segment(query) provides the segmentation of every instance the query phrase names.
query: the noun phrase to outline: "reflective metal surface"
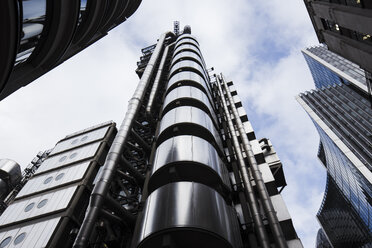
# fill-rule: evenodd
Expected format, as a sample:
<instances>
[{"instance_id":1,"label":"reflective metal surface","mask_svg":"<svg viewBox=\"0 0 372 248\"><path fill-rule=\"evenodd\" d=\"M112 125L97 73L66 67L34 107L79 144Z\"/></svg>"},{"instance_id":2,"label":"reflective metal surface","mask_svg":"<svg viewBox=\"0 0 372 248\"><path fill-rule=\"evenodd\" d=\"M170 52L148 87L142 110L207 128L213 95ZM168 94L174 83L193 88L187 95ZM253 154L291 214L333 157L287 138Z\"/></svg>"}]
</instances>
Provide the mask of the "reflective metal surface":
<instances>
[{"instance_id":1,"label":"reflective metal surface","mask_svg":"<svg viewBox=\"0 0 372 248\"><path fill-rule=\"evenodd\" d=\"M207 107L209 111L209 115L213 117L215 122L216 121L215 112L210 103L210 101L205 93L199 89L191 86L182 86L174 89L168 93L164 100L163 107L163 111L167 106L168 104L180 98L192 98L198 101L199 101Z\"/></svg>"},{"instance_id":2,"label":"reflective metal surface","mask_svg":"<svg viewBox=\"0 0 372 248\"><path fill-rule=\"evenodd\" d=\"M103 139L107 132L109 128L109 126L108 126L101 128L88 133L85 133L60 142L55 146L50 154L51 155L58 153L65 150L69 149L89 143L94 141Z\"/></svg>"},{"instance_id":3,"label":"reflective metal surface","mask_svg":"<svg viewBox=\"0 0 372 248\"><path fill-rule=\"evenodd\" d=\"M46 16L46 0L23 0L19 2L22 6L23 15L21 40L16 60L16 64L25 61L31 54L37 45L41 36L45 24Z\"/></svg>"},{"instance_id":4,"label":"reflective metal surface","mask_svg":"<svg viewBox=\"0 0 372 248\"><path fill-rule=\"evenodd\" d=\"M20 165L14 161L9 159L0 159L0 178L4 180L8 183L10 187L13 185L17 184L21 179L22 175Z\"/></svg>"},{"instance_id":5,"label":"reflective metal surface","mask_svg":"<svg viewBox=\"0 0 372 248\"><path fill-rule=\"evenodd\" d=\"M187 44L183 44L181 45L175 49L173 53L174 55L175 56L183 50L190 51L191 51L197 54L202 58L203 58L201 52L193 45Z\"/></svg>"},{"instance_id":6,"label":"reflective metal surface","mask_svg":"<svg viewBox=\"0 0 372 248\"><path fill-rule=\"evenodd\" d=\"M70 202L78 186L71 186L71 187L60 189L61 188L31 197L19 200L12 203L4 212L0 217L0 226L16 222L22 221L42 215L46 214L50 214L54 212L62 210L66 208Z\"/></svg>"},{"instance_id":7,"label":"reflective metal surface","mask_svg":"<svg viewBox=\"0 0 372 248\"><path fill-rule=\"evenodd\" d=\"M183 44L191 44L195 46L199 49L199 44L194 40L189 38L185 38L183 39L182 39L178 41L177 40L176 47L176 48Z\"/></svg>"},{"instance_id":8,"label":"reflective metal surface","mask_svg":"<svg viewBox=\"0 0 372 248\"><path fill-rule=\"evenodd\" d=\"M222 88L219 77L217 77L216 85L218 89L221 101L222 106L224 110L225 117L227 122L236 156L240 172L238 175L240 174L244 187L244 191L248 201L249 208L251 213L252 219L255 225L255 229L258 237L258 241L261 247L266 248L270 248L270 243L266 229L262 220L257 198L253 189L252 182L248 172L248 165L244 159L241 147L239 143L229 110L227 104ZM237 176L237 180L240 178Z\"/></svg>"},{"instance_id":9,"label":"reflective metal surface","mask_svg":"<svg viewBox=\"0 0 372 248\"><path fill-rule=\"evenodd\" d=\"M235 214L218 193L207 186L198 183L188 182L169 183L155 191L148 198L143 211L139 217L140 221L139 228L134 236L133 243L133 247L146 248L161 247L167 239L177 247L184 248L199 248L212 247L214 248L241 247L241 242Z\"/></svg>"},{"instance_id":10,"label":"reflective metal surface","mask_svg":"<svg viewBox=\"0 0 372 248\"><path fill-rule=\"evenodd\" d=\"M193 59L197 61L203 66L203 62L201 58L197 54L190 51L183 51L179 53L172 59L172 65L179 60L186 59L191 60L189 59Z\"/></svg>"},{"instance_id":11,"label":"reflective metal surface","mask_svg":"<svg viewBox=\"0 0 372 248\"><path fill-rule=\"evenodd\" d=\"M78 24L79 26L84 19L85 19L86 11L87 4L87 0L81 0L80 3L80 10Z\"/></svg>"},{"instance_id":12,"label":"reflective metal surface","mask_svg":"<svg viewBox=\"0 0 372 248\"><path fill-rule=\"evenodd\" d=\"M270 225L270 228L272 232L274 237L275 243L277 247L284 248L288 247L281 227L272 203L268 194L267 189L263 180L261 171L259 169L256 159L252 150L252 146L249 140L241 120L238 113L231 94L229 87L222 74L218 81L219 84L223 85L226 93L229 104L236 122L236 127L238 130L242 141L241 142L249 162L258 193L261 199L262 206L264 210Z\"/></svg>"},{"instance_id":13,"label":"reflective metal surface","mask_svg":"<svg viewBox=\"0 0 372 248\"><path fill-rule=\"evenodd\" d=\"M101 143L100 142L96 142L82 147L80 148L65 152L55 156L48 158L42 163L40 167L37 171L36 174L40 174L42 172L54 169L58 167L79 161L84 159L93 158L96 153Z\"/></svg>"},{"instance_id":14,"label":"reflective metal surface","mask_svg":"<svg viewBox=\"0 0 372 248\"><path fill-rule=\"evenodd\" d=\"M205 79L201 76L195 72L186 71L182 71L175 74L170 78L168 82L167 89L172 88L176 86L180 86L182 85L182 81L191 81L201 86L201 88L203 88L207 94L210 94Z\"/></svg>"},{"instance_id":15,"label":"reflective metal surface","mask_svg":"<svg viewBox=\"0 0 372 248\"><path fill-rule=\"evenodd\" d=\"M5 231L0 232L0 244L6 239L11 239L7 246L3 246L9 248L13 247L22 248L35 248L46 247L56 228L62 217L59 217L48 220L36 223L35 223L20 227L15 227L11 229L3 230ZM19 244L15 245L15 240L23 233L24 239Z\"/></svg>"},{"instance_id":16,"label":"reflective metal surface","mask_svg":"<svg viewBox=\"0 0 372 248\"><path fill-rule=\"evenodd\" d=\"M107 126L111 125L110 126L114 124L114 125L116 124L112 121L108 121L106 122L92 126L88 128L74 132L66 136L65 136L64 140L80 134L87 133L93 130L98 129L101 127Z\"/></svg>"},{"instance_id":17,"label":"reflective metal surface","mask_svg":"<svg viewBox=\"0 0 372 248\"><path fill-rule=\"evenodd\" d=\"M203 111L198 108L189 106L182 106L173 109L166 113L163 117L160 124L159 131L159 137L165 129L176 124L181 124L183 123L188 124L192 123L203 127L208 130L210 134L204 133L206 134L200 134L207 139L208 139L211 134L214 140L221 149L222 147L222 143L218 132L214 125L212 120L207 113Z\"/></svg>"},{"instance_id":18,"label":"reflective metal surface","mask_svg":"<svg viewBox=\"0 0 372 248\"><path fill-rule=\"evenodd\" d=\"M90 162L84 162L86 163L81 163L63 168L59 170L57 170L37 176L35 176L31 179L28 182L17 195L17 198L22 197L55 187L73 182L75 182L83 179L85 174L88 169ZM59 175L64 175L61 179Z\"/></svg>"},{"instance_id":19,"label":"reflective metal surface","mask_svg":"<svg viewBox=\"0 0 372 248\"><path fill-rule=\"evenodd\" d=\"M210 186L220 191L222 184L229 188L230 183L227 170L225 166L219 157L217 152L213 146L210 143L203 139L195 136L182 135L180 136L176 136L165 141L157 148L153 165L152 174L149 183L149 191L151 192L161 186L170 182L179 181L196 181Z\"/></svg>"},{"instance_id":20,"label":"reflective metal surface","mask_svg":"<svg viewBox=\"0 0 372 248\"><path fill-rule=\"evenodd\" d=\"M173 76L172 75L177 71L182 71L187 70L185 71L195 70L202 76L206 79L207 77L204 70L202 66L195 62L190 60L183 60L185 61L180 61L173 65L170 71L169 75Z\"/></svg>"},{"instance_id":21,"label":"reflective metal surface","mask_svg":"<svg viewBox=\"0 0 372 248\"><path fill-rule=\"evenodd\" d=\"M198 43L196 44L199 44L195 36L194 36L190 34L185 34L185 33L181 35L177 38L176 42L177 40L177 42L183 39L188 38L192 39Z\"/></svg>"}]
</instances>

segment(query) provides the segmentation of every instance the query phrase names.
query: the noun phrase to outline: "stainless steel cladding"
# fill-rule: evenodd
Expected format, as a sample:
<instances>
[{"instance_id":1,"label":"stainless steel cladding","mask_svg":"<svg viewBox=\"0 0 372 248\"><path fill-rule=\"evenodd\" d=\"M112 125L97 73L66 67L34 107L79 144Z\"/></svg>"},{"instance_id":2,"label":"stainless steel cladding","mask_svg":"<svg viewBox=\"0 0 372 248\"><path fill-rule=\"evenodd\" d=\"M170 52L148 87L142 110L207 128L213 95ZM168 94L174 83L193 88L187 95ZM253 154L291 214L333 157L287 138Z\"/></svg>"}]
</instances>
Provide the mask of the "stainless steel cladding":
<instances>
[{"instance_id":1,"label":"stainless steel cladding","mask_svg":"<svg viewBox=\"0 0 372 248\"><path fill-rule=\"evenodd\" d=\"M72 230L78 228L85 213L89 200L90 190L95 177L98 171L100 163L107 154L106 144L111 142L115 133L115 124L111 122L103 125L84 130L69 136L59 142L44 161L31 179L25 185L18 194L13 202L6 209L0 217L0 247L25 247L29 248L50 247L71 247L73 242Z\"/></svg>"},{"instance_id":2,"label":"stainless steel cladding","mask_svg":"<svg viewBox=\"0 0 372 248\"><path fill-rule=\"evenodd\" d=\"M100 142L96 142L73 150L69 150L66 152L64 152L46 159L41 165L39 169L37 170L36 174L39 174L43 172L47 171L76 162L94 157L100 145Z\"/></svg>"},{"instance_id":3,"label":"stainless steel cladding","mask_svg":"<svg viewBox=\"0 0 372 248\"><path fill-rule=\"evenodd\" d=\"M210 143L203 139L195 136L185 135L176 136L167 140L160 145L156 151L152 173L148 187L150 192L154 191L157 188L168 183L178 181L195 181L209 186L222 193L225 193L230 187L230 183L227 171L224 164L219 157L217 152L213 146Z\"/></svg>"},{"instance_id":4,"label":"stainless steel cladding","mask_svg":"<svg viewBox=\"0 0 372 248\"><path fill-rule=\"evenodd\" d=\"M59 217L35 223L30 222L30 223L20 227L18 226L6 230L0 233L0 247L5 247L9 248L13 247L22 248L33 248L48 247L49 240L50 240L58 225L61 221L61 217Z\"/></svg>"},{"instance_id":5,"label":"stainless steel cladding","mask_svg":"<svg viewBox=\"0 0 372 248\"><path fill-rule=\"evenodd\" d=\"M9 159L1 159L0 162L0 175L1 179L5 180L6 178L8 179L10 184L13 185L20 181L22 174L21 176L21 172L20 165L14 161Z\"/></svg>"},{"instance_id":6,"label":"stainless steel cladding","mask_svg":"<svg viewBox=\"0 0 372 248\"><path fill-rule=\"evenodd\" d=\"M205 112L196 107L186 106L182 106L173 109L166 113L163 117L160 124L159 131L159 137L163 135L164 137L166 131L171 129L177 126L183 125L187 125L198 126L204 130L198 134L205 139L211 141L219 147L216 149L222 149L222 144L219 133L216 128L210 116ZM198 131L195 129L190 130L190 134L196 131ZM184 129L194 128L196 128L191 126Z\"/></svg>"},{"instance_id":7,"label":"stainless steel cladding","mask_svg":"<svg viewBox=\"0 0 372 248\"><path fill-rule=\"evenodd\" d=\"M144 248L163 247L164 244L172 244L177 247L205 247L222 248L241 247L241 243L239 235L239 228L237 224L237 220L231 207L227 205L222 197L216 191L205 185L193 182L178 182L168 184L154 191L148 198L143 211L139 217L139 223L137 231L134 237L133 246L140 248Z\"/></svg>"},{"instance_id":8,"label":"stainless steel cladding","mask_svg":"<svg viewBox=\"0 0 372 248\"><path fill-rule=\"evenodd\" d=\"M180 98L192 98L202 102L206 105L208 106L209 111L214 112L209 99L205 93L201 90L195 87L189 86L181 86L174 89L169 92L164 100L163 107L163 109L171 102L176 100Z\"/></svg>"},{"instance_id":9,"label":"stainless steel cladding","mask_svg":"<svg viewBox=\"0 0 372 248\"><path fill-rule=\"evenodd\" d=\"M198 63L194 61L190 60L183 60L178 62L173 65L170 71L170 76L171 76L178 72L185 70L189 70L194 71L206 79L207 79L206 73L205 72L202 66Z\"/></svg>"},{"instance_id":10,"label":"stainless steel cladding","mask_svg":"<svg viewBox=\"0 0 372 248\"><path fill-rule=\"evenodd\" d=\"M59 153L65 150L69 150L73 148L99 140L103 139L107 132L109 128L109 126L105 126L103 127L98 129L90 132L89 133L85 133L63 140L60 142L55 146L50 154L51 155Z\"/></svg>"},{"instance_id":11,"label":"stainless steel cladding","mask_svg":"<svg viewBox=\"0 0 372 248\"><path fill-rule=\"evenodd\" d=\"M21 180L22 176L21 172L20 165L14 161L9 159L0 159L0 199L3 199L15 186Z\"/></svg>"},{"instance_id":12,"label":"stainless steel cladding","mask_svg":"<svg viewBox=\"0 0 372 248\"><path fill-rule=\"evenodd\" d=\"M152 171L149 177L147 187L149 193L144 210L139 214L132 246L142 248L167 246L176 247L215 247L219 248L232 247L241 247L240 229L237 223L237 216L235 210L230 206L231 200L231 184L226 165L221 159L224 154L212 96L209 85L209 79L203 58L200 52L198 42L191 35L183 34L177 40L170 65L169 80L163 104L160 123L157 130L156 149L152 165Z\"/></svg>"},{"instance_id":13,"label":"stainless steel cladding","mask_svg":"<svg viewBox=\"0 0 372 248\"><path fill-rule=\"evenodd\" d=\"M16 198L24 197L28 195L33 194L53 188L64 185L81 180L82 180L88 169L91 163L89 160L88 162L80 163L60 169L51 171L43 174L34 176L22 189L18 194Z\"/></svg>"},{"instance_id":14,"label":"stainless steel cladding","mask_svg":"<svg viewBox=\"0 0 372 248\"><path fill-rule=\"evenodd\" d=\"M59 188L42 194L38 194L34 196L25 198L17 201L12 204L12 207L7 208L1 216L0 221L0 227L11 224L15 224L29 219L33 219L39 216L44 215L50 215L62 210L65 210L70 203L77 189L77 185L63 188L64 189Z\"/></svg>"},{"instance_id":15,"label":"stainless steel cladding","mask_svg":"<svg viewBox=\"0 0 372 248\"><path fill-rule=\"evenodd\" d=\"M190 51L195 53L200 57L202 58L202 55L199 49L194 45L189 44L185 43L186 44L183 44L175 48L174 52L174 56L175 56L183 51Z\"/></svg>"},{"instance_id":16,"label":"stainless steel cladding","mask_svg":"<svg viewBox=\"0 0 372 248\"><path fill-rule=\"evenodd\" d=\"M209 95L210 95L210 93L207 86L206 81L204 78L195 72L187 71L182 71L170 77L167 88L169 90L182 85L191 85L200 89L204 91Z\"/></svg>"}]
</instances>

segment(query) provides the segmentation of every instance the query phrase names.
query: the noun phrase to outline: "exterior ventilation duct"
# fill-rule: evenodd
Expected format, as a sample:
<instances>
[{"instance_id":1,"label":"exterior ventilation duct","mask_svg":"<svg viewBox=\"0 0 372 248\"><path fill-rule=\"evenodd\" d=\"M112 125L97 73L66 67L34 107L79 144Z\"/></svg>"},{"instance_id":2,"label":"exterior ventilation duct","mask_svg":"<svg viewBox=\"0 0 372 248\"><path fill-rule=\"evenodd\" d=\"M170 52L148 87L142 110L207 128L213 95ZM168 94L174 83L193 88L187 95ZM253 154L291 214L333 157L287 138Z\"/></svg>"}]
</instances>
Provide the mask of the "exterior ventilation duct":
<instances>
[{"instance_id":1,"label":"exterior ventilation duct","mask_svg":"<svg viewBox=\"0 0 372 248\"><path fill-rule=\"evenodd\" d=\"M15 186L15 185L21 181L22 177L21 169L19 164L12 160L8 159L1 159L0 162L0 200L4 200L4 199L7 195Z\"/></svg>"}]
</instances>

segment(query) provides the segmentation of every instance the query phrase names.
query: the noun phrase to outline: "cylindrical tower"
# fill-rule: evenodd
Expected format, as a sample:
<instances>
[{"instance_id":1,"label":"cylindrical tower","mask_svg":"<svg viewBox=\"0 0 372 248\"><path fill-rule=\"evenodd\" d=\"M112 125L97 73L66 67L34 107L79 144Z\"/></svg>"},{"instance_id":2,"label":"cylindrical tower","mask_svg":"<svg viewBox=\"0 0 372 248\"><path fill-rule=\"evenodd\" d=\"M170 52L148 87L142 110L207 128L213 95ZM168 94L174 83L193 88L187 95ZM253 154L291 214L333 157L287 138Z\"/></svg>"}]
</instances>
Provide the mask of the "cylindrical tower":
<instances>
[{"instance_id":1,"label":"cylindrical tower","mask_svg":"<svg viewBox=\"0 0 372 248\"><path fill-rule=\"evenodd\" d=\"M202 247L206 244L211 247L240 247L241 243L236 215L231 206L230 191L230 183L226 166L222 160L223 149L210 89L208 84L209 78L197 40L188 33L183 33L175 42L173 55L170 64L169 78L161 113L157 133L155 157L148 185L149 196L137 223L138 228L133 245L137 247L161 247L166 243L178 245L182 244L185 247Z\"/></svg>"}]
</instances>

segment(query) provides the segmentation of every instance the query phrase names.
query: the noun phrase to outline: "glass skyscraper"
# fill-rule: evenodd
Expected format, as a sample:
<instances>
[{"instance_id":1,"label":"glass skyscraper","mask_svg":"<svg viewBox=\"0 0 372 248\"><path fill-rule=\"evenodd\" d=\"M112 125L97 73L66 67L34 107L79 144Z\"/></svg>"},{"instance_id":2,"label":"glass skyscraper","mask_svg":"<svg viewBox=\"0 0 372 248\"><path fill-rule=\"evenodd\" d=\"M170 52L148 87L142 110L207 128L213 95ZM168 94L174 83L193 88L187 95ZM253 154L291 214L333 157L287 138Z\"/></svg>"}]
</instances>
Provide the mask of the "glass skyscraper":
<instances>
[{"instance_id":1,"label":"glass skyscraper","mask_svg":"<svg viewBox=\"0 0 372 248\"><path fill-rule=\"evenodd\" d=\"M325 195L317 217L324 231L317 234L325 237L317 237L323 240L326 236L334 247L372 247L372 197L372 175L371 171L372 157L372 111L368 99L368 95L364 73L358 66L327 50L325 46L320 45L302 51L309 66L317 89L298 95L297 100L307 112L312 120L320 136L320 144L318 152L318 157L327 170L327 183Z\"/></svg>"}]
</instances>

